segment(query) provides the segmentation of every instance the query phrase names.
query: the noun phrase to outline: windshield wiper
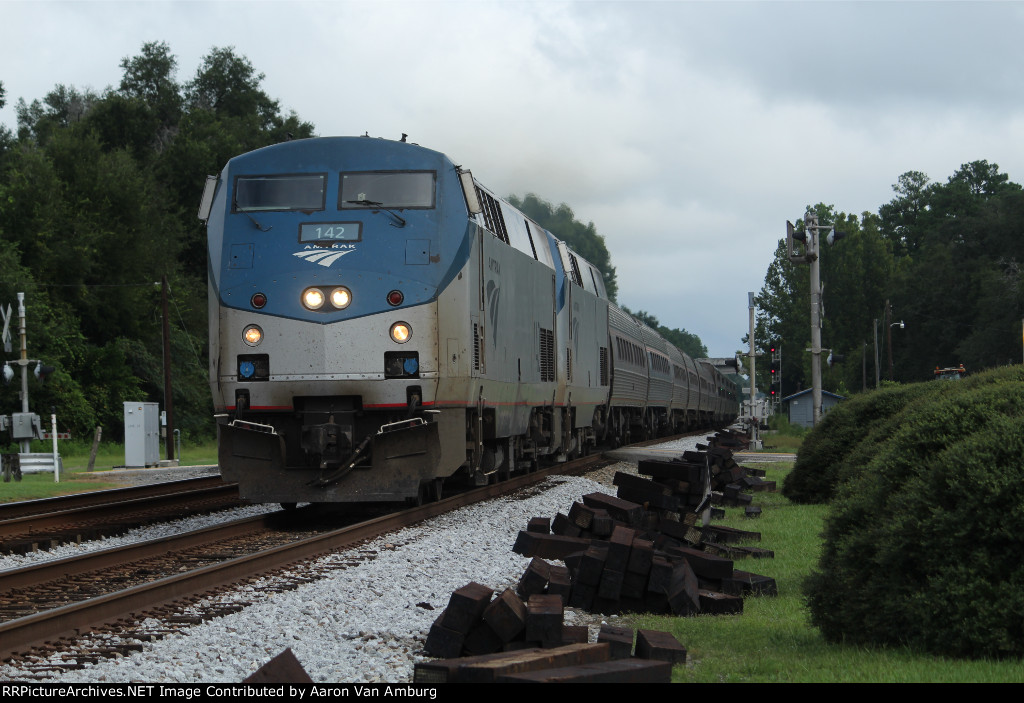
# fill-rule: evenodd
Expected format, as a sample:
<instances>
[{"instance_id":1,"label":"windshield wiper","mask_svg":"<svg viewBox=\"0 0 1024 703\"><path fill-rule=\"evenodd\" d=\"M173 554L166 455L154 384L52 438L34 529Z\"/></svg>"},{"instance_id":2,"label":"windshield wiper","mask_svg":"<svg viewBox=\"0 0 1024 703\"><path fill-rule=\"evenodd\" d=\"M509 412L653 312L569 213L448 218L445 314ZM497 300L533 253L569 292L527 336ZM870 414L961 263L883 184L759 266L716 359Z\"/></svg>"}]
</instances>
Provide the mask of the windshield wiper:
<instances>
[{"instance_id":1,"label":"windshield wiper","mask_svg":"<svg viewBox=\"0 0 1024 703\"><path fill-rule=\"evenodd\" d=\"M241 213L246 215L254 225L262 232L266 232L271 230L272 226L263 227L246 209L239 208L236 197L232 197L232 201L233 211L236 213Z\"/></svg>"},{"instance_id":2,"label":"windshield wiper","mask_svg":"<svg viewBox=\"0 0 1024 703\"><path fill-rule=\"evenodd\" d=\"M358 205L364 205L374 209L374 211L382 211L392 216L400 224L390 223L393 226L400 228L406 226L406 220L391 210L383 206L383 203L369 200L348 200L346 203Z\"/></svg>"}]
</instances>

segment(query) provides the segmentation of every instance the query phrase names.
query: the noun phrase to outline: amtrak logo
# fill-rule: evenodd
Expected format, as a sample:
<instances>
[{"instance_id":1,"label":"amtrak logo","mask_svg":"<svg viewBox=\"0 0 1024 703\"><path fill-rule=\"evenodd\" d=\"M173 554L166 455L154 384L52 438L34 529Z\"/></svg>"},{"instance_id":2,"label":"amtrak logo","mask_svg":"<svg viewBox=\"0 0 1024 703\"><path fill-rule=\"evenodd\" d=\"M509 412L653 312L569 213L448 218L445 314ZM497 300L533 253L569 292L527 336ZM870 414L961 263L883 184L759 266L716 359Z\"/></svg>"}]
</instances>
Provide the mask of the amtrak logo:
<instances>
[{"instance_id":1,"label":"amtrak logo","mask_svg":"<svg viewBox=\"0 0 1024 703\"><path fill-rule=\"evenodd\" d=\"M492 331L492 343L497 344L496 336L497 338L500 295L500 286L492 279L487 282L486 291L486 295L489 315L489 319Z\"/></svg>"},{"instance_id":2,"label":"amtrak logo","mask_svg":"<svg viewBox=\"0 0 1024 703\"><path fill-rule=\"evenodd\" d=\"M293 255L309 262L318 264L325 267L329 267L346 254L351 253L355 251L355 247L339 249L332 248L327 249L319 248L311 248L301 251L292 253Z\"/></svg>"}]
</instances>

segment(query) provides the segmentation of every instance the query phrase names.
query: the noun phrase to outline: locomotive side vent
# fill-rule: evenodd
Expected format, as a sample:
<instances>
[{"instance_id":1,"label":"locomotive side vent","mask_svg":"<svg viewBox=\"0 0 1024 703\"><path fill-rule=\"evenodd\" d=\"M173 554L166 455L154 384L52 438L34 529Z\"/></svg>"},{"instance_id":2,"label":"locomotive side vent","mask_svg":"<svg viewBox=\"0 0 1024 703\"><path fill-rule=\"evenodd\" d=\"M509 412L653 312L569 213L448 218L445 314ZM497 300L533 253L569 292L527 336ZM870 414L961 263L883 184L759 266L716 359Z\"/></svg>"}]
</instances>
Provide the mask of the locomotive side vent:
<instances>
[{"instance_id":1,"label":"locomotive side vent","mask_svg":"<svg viewBox=\"0 0 1024 703\"><path fill-rule=\"evenodd\" d=\"M609 371L608 348L600 347L600 357L599 361L600 365L600 386L609 386Z\"/></svg>"},{"instance_id":2,"label":"locomotive side vent","mask_svg":"<svg viewBox=\"0 0 1024 703\"><path fill-rule=\"evenodd\" d=\"M473 362L474 372L482 373L484 368L483 335L482 329L478 323L473 323Z\"/></svg>"},{"instance_id":3,"label":"locomotive side vent","mask_svg":"<svg viewBox=\"0 0 1024 703\"><path fill-rule=\"evenodd\" d=\"M579 264L574 254L570 250L569 255L569 259L571 263L571 277L578 287L583 287L583 281L579 269Z\"/></svg>"},{"instance_id":4,"label":"locomotive side vent","mask_svg":"<svg viewBox=\"0 0 1024 703\"><path fill-rule=\"evenodd\" d=\"M540 328L539 336L541 382L555 382L554 338L552 330Z\"/></svg>"},{"instance_id":5,"label":"locomotive side vent","mask_svg":"<svg viewBox=\"0 0 1024 703\"><path fill-rule=\"evenodd\" d=\"M567 347L566 350L566 364L567 382L571 382L573 377L572 356L572 352L571 348Z\"/></svg>"},{"instance_id":6,"label":"locomotive side vent","mask_svg":"<svg viewBox=\"0 0 1024 703\"><path fill-rule=\"evenodd\" d=\"M477 187L476 192L481 203L486 227L502 241L507 244L511 244L503 216L500 203L488 193Z\"/></svg>"}]
</instances>

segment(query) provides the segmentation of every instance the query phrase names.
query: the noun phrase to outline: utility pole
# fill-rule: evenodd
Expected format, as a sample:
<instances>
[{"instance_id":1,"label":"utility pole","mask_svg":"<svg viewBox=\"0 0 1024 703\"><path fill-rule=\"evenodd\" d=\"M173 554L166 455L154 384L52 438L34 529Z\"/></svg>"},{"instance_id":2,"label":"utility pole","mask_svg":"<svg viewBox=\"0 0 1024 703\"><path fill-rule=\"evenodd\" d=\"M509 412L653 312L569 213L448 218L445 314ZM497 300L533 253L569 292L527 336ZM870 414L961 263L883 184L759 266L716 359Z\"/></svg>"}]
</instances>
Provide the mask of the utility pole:
<instances>
[{"instance_id":1,"label":"utility pole","mask_svg":"<svg viewBox=\"0 0 1024 703\"><path fill-rule=\"evenodd\" d=\"M28 358L27 353L26 312L23 292L17 292L18 307L20 350L20 356L17 363L21 368L21 411L25 414L29 414L29 399L27 377ZM26 454L31 452L31 438L20 438L19 443L21 453Z\"/></svg>"},{"instance_id":2,"label":"utility pole","mask_svg":"<svg viewBox=\"0 0 1024 703\"><path fill-rule=\"evenodd\" d=\"M874 348L874 355L875 387L876 391L880 385L880 370L878 344L878 320L876 317L873 321Z\"/></svg>"},{"instance_id":3,"label":"utility pole","mask_svg":"<svg viewBox=\"0 0 1024 703\"><path fill-rule=\"evenodd\" d=\"M804 231L798 233L792 224L787 221L787 243L790 260L796 263L807 263L810 267L811 319L811 346L809 350L812 354L811 367L812 376L813 422L816 426L821 417L822 390L821 383L821 355L823 350L821 346L821 299L819 231L829 229L827 241L830 245L845 235L832 227L818 224L818 216L811 211L807 211L804 216ZM793 240L802 241L804 245L804 254L794 253Z\"/></svg>"},{"instance_id":4,"label":"utility pole","mask_svg":"<svg viewBox=\"0 0 1024 703\"><path fill-rule=\"evenodd\" d=\"M884 315L885 328L887 337L888 359L888 380L893 381L892 346L891 323L891 306L889 300L887 300Z\"/></svg>"},{"instance_id":5,"label":"utility pole","mask_svg":"<svg viewBox=\"0 0 1024 703\"><path fill-rule=\"evenodd\" d=\"M866 392L867 388L866 363L866 348L867 344L866 341L862 341L862 392Z\"/></svg>"},{"instance_id":6,"label":"utility pole","mask_svg":"<svg viewBox=\"0 0 1024 703\"><path fill-rule=\"evenodd\" d=\"M756 377L755 373L756 361L754 331L755 333L755 315L754 292L748 292L749 330L749 369L750 373L749 394L750 409L751 415L750 420L751 426L750 445L752 449L761 449L761 443L758 438L759 426L759 421L756 409Z\"/></svg>"},{"instance_id":7,"label":"utility pole","mask_svg":"<svg viewBox=\"0 0 1024 703\"><path fill-rule=\"evenodd\" d=\"M170 342L168 306L168 296L169 288L166 274L162 278L162 318L164 382L164 402L166 417L165 437L166 445L166 456L169 461L175 460L173 432L174 425L171 375Z\"/></svg>"},{"instance_id":8,"label":"utility pole","mask_svg":"<svg viewBox=\"0 0 1024 703\"><path fill-rule=\"evenodd\" d=\"M808 235L808 254L813 253L813 258L810 262L811 316L811 348L812 360L811 367L812 377L813 423L816 426L820 420L821 414L822 393L821 382L821 295L819 245L817 227L817 217L808 212L805 216L804 220Z\"/></svg>"}]
</instances>

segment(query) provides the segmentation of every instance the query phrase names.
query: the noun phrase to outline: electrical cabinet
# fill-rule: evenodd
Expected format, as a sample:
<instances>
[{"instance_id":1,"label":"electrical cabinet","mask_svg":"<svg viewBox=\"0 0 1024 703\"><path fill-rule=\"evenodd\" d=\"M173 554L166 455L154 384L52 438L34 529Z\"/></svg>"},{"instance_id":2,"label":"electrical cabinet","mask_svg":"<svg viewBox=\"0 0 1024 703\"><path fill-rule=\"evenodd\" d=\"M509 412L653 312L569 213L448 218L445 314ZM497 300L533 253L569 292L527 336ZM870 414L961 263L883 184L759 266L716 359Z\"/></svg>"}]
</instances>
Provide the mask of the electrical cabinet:
<instances>
[{"instance_id":1,"label":"electrical cabinet","mask_svg":"<svg viewBox=\"0 0 1024 703\"><path fill-rule=\"evenodd\" d=\"M156 466L159 462L159 403L139 402L124 402L125 452L125 465L130 468Z\"/></svg>"}]
</instances>

